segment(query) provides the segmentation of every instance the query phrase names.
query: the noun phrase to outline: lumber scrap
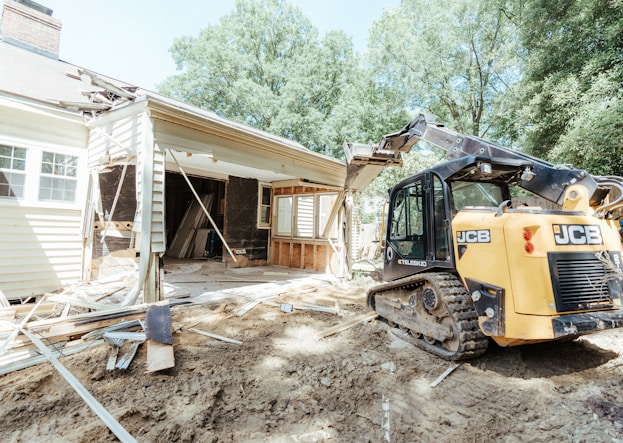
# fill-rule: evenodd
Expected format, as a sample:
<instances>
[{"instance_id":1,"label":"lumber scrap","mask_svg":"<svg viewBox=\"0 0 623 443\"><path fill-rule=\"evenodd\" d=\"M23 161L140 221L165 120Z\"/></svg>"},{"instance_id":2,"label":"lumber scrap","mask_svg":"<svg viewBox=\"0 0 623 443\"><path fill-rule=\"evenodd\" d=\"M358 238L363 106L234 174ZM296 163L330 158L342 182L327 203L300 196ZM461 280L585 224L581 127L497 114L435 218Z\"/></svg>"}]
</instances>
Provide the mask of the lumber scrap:
<instances>
[{"instance_id":1,"label":"lumber scrap","mask_svg":"<svg viewBox=\"0 0 623 443\"><path fill-rule=\"evenodd\" d=\"M7 354L0 359L0 375L7 374L19 370L34 366L48 361L48 359L38 351L28 350L22 350L15 352L11 352ZM90 347L106 343L102 340L97 340L86 342L79 340L80 344L70 345L69 343L64 347L55 346L56 344L49 346L50 352L57 357L68 356L76 353L81 352Z\"/></svg>"},{"instance_id":2,"label":"lumber scrap","mask_svg":"<svg viewBox=\"0 0 623 443\"><path fill-rule=\"evenodd\" d=\"M65 379L67 382L78 394L93 411L108 427L122 443L137 441L88 391L69 370L67 370L61 362L57 358L41 341L38 337L22 327L18 325L10 325L20 330L18 331L27 336L37 346L41 352L47 359Z\"/></svg>"},{"instance_id":3,"label":"lumber scrap","mask_svg":"<svg viewBox=\"0 0 623 443\"><path fill-rule=\"evenodd\" d=\"M30 312L34 304L27 303L25 304L21 304L11 305L7 307L0 307L0 316L5 317L13 316L14 317L20 317ZM58 308L58 304L54 302L44 302L39 305L35 311L33 315L48 315L54 313Z\"/></svg>"},{"instance_id":4,"label":"lumber scrap","mask_svg":"<svg viewBox=\"0 0 623 443\"><path fill-rule=\"evenodd\" d=\"M131 344L130 349L120 358L115 367L118 369L126 369L128 368L136 353L138 348L142 343L142 341L138 341Z\"/></svg>"},{"instance_id":5,"label":"lumber scrap","mask_svg":"<svg viewBox=\"0 0 623 443\"><path fill-rule=\"evenodd\" d=\"M109 305L100 303L93 301L80 298L76 297L69 296L65 294L51 294L47 297L52 301L64 304L68 304L84 308L99 310L111 310L117 307L114 305Z\"/></svg>"},{"instance_id":6,"label":"lumber scrap","mask_svg":"<svg viewBox=\"0 0 623 443\"><path fill-rule=\"evenodd\" d=\"M137 319L133 320L123 321L113 325L98 329L92 331L82 336L83 339L99 338L103 336L106 332L110 332L115 331L121 329L128 329L136 327L141 327L141 322Z\"/></svg>"},{"instance_id":7,"label":"lumber scrap","mask_svg":"<svg viewBox=\"0 0 623 443\"><path fill-rule=\"evenodd\" d=\"M187 330L202 335L215 339L229 343L238 344L242 344L242 341L237 340L211 333L201 330L195 328L191 328Z\"/></svg>"},{"instance_id":8,"label":"lumber scrap","mask_svg":"<svg viewBox=\"0 0 623 443\"><path fill-rule=\"evenodd\" d=\"M338 315L340 310L336 307L332 307L324 306L309 304L303 305L291 305L293 309L298 310L308 310L329 313ZM269 301L263 301L264 304L275 307L282 307L283 303L281 304Z\"/></svg>"},{"instance_id":9,"label":"lumber scrap","mask_svg":"<svg viewBox=\"0 0 623 443\"><path fill-rule=\"evenodd\" d=\"M0 355L4 353L10 343L13 342L19 331L16 327L10 334L0 347ZM41 297L41 299L37 302L35 306L33 306L29 312L22 320L19 325L20 328L24 326L28 321L33 314L43 301L46 297Z\"/></svg>"},{"instance_id":10,"label":"lumber scrap","mask_svg":"<svg viewBox=\"0 0 623 443\"><path fill-rule=\"evenodd\" d=\"M173 348L172 325L170 307L168 301L162 301L149 306L145 318L145 329L147 348L147 372L153 372L174 367L175 363Z\"/></svg>"},{"instance_id":11,"label":"lumber scrap","mask_svg":"<svg viewBox=\"0 0 623 443\"><path fill-rule=\"evenodd\" d=\"M434 381L430 384L431 388L435 387L438 385L449 375L456 369L460 366L460 363L455 363L449 367Z\"/></svg>"},{"instance_id":12,"label":"lumber scrap","mask_svg":"<svg viewBox=\"0 0 623 443\"><path fill-rule=\"evenodd\" d=\"M244 305L233 313L239 317L244 315L261 303L262 301L261 299L257 299L249 302Z\"/></svg>"},{"instance_id":13,"label":"lumber scrap","mask_svg":"<svg viewBox=\"0 0 623 443\"><path fill-rule=\"evenodd\" d=\"M343 331L360 323L366 322L370 320L375 319L378 315L375 311L371 311L351 319L335 326L327 329L314 335L315 340L319 340L326 337Z\"/></svg>"},{"instance_id":14,"label":"lumber scrap","mask_svg":"<svg viewBox=\"0 0 623 443\"><path fill-rule=\"evenodd\" d=\"M10 303L4 294L2 290L0 290L0 306L3 307L9 307L10 305Z\"/></svg>"},{"instance_id":15,"label":"lumber scrap","mask_svg":"<svg viewBox=\"0 0 623 443\"><path fill-rule=\"evenodd\" d=\"M106 340L111 346L111 352L107 361L106 370L110 371L114 369L116 364L119 350L124 340L122 339L114 339L110 340L108 339Z\"/></svg>"}]
</instances>

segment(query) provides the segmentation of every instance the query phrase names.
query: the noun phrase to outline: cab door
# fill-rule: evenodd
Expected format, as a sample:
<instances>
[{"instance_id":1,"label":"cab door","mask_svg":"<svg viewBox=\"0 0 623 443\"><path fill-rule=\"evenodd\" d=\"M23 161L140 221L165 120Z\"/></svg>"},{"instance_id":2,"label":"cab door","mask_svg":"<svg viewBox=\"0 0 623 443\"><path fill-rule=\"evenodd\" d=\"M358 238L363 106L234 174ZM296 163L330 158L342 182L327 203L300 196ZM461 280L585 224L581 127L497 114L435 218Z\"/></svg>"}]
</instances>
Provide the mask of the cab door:
<instances>
[{"instance_id":1,"label":"cab door","mask_svg":"<svg viewBox=\"0 0 623 443\"><path fill-rule=\"evenodd\" d=\"M406 180L393 189L390 194L384 263L384 280L389 281L393 280L437 267L452 267L451 260L451 246L449 240L449 221L446 188L441 180L434 174L428 172Z\"/></svg>"}]
</instances>

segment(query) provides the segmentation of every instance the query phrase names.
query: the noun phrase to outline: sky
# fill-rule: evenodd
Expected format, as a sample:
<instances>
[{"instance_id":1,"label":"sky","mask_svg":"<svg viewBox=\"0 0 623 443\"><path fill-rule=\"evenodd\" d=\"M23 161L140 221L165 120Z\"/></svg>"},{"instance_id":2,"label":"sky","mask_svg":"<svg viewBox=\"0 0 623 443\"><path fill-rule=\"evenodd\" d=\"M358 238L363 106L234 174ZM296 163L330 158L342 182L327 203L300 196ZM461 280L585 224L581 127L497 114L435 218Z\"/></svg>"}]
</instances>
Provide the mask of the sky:
<instances>
[{"instance_id":1,"label":"sky","mask_svg":"<svg viewBox=\"0 0 623 443\"><path fill-rule=\"evenodd\" d=\"M60 49L60 59L104 75L151 90L162 80L177 73L169 50L175 38L183 36L197 36L200 30L210 24L217 24L222 16L233 11L236 0L35 0L54 11L52 16L62 21ZM391 9L400 5L400 0L290 0L290 3L300 8L316 27L322 35L329 30L341 30L351 37L356 51L363 53L367 47L368 32L374 21L379 19L385 9Z\"/></svg>"}]
</instances>

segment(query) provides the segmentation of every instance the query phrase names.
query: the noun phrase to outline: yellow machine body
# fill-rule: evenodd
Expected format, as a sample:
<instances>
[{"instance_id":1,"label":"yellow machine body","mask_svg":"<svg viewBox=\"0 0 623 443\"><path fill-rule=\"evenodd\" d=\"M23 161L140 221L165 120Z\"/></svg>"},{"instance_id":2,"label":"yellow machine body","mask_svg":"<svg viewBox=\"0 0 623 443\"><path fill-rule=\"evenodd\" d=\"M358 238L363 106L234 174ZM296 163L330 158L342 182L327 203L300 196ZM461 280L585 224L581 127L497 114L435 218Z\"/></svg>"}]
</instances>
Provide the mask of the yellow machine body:
<instances>
[{"instance_id":1,"label":"yellow machine body","mask_svg":"<svg viewBox=\"0 0 623 443\"><path fill-rule=\"evenodd\" d=\"M611 280L595 264L601 261L621 272L621 241L618 231L618 223L585 215L579 212L544 211L539 208L526 208L496 212L490 208L470 208L460 211L452 221L452 234L458 274L470 292L478 313L478 320L483 332L501 346L511 346L591 333L600 328L598 320L593 326L578 327L574 332L574 317L588 312L617 309L621 309L620 284ZM615 292L618 296L609 297L607 292ZM620 285L613 288L607 285Z\"/></svg>"}]
</instances>

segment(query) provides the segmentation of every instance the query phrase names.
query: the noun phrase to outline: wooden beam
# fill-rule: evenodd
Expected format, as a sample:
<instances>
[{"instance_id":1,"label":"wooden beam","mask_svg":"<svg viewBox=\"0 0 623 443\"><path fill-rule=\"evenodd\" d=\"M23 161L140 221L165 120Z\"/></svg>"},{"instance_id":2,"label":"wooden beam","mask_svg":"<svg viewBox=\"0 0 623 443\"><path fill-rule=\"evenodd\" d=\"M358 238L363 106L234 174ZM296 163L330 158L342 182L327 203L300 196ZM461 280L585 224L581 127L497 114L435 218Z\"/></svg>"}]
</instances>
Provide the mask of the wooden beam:
<instances>
[{"instance_id":1,"label":"wooden beam","mask_svg":"<svg viewBox=\"0 0 623 443\"><path fill-rule=\"evenodd\" d=\"M328 336L341 332L352 327L356 325L373 319L379 315L374 311L372 311L356 317L345 322L318 333L313 336L317 341Z\"/></svg>"}]
</instances>

